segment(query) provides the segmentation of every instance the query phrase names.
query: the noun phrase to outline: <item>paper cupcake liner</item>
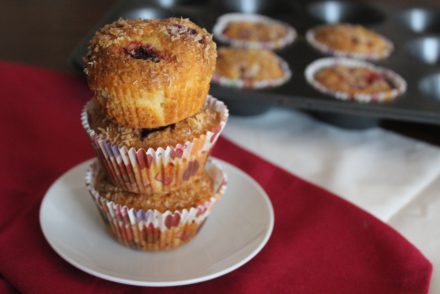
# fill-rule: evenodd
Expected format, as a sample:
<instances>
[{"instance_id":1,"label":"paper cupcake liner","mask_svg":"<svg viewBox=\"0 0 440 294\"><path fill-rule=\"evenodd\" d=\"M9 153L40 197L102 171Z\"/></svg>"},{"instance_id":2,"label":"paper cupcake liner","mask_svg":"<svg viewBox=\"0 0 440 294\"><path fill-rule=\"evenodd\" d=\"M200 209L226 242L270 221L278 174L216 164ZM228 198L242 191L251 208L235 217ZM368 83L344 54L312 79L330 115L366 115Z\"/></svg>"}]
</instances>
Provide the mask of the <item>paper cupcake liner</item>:
<instances>
[{"instance_id":1,"label":"paper cupcake liner","mask_svg":"<svg viewBox=\"0 0 440 294\"><path fill-rule=\"evenodd\" d=\"M224 43L236 47L251 48L270 49L270 50L283 48L292 43L297 38L297 33L295 29L291 26L283 22L261 15L256 14L234 13L229 13L223 15L218 18L216 23L213 29L213 34L215 38ZM287 28L287 35L277 40L264 42L260 41L253 41L234 39L224 35L223 32L230 21L238 21L261 22L272 24L279 24Z\"/></svg>"},{"instance_id":2,"label":"paper cupcake liner","mask_svg":"<svg viewBox=\"0 0 440 294\"><path fill-rule=\"evenodd\" d=\"M389 49L383 52L379 53L374 52L368 53L361 53L349 52L341 50L334 49L323 43L319 41L315 38L315 33L318 28L309 29L306 33L306 39L310 45L322 53L325 54L333 55L337 57L345 57L372 61L384 59L390 56L394 49L393 43L388 39L382 36L381 37L385 43L386 42L389 46Z\"/></svg>"},{"instance_id":3,"label":"paper cupcake liner","mask_svg":"<svg viewBox=\"0 0 440 294\"><path fill-rule=\"evenodd\" d=\"M276 79L255 81L242 79L232 79L224 76L218 75L214 73L211 81L222 86L237 88L244 89L260 89L280 86L287 82L291 77L292 73L287 62L282 59L281 57L277 56L280 65L284 73L282 77Z\"/></svg>"},{"instance_id":4,"label":"paper cupcake liner","mask_svg":"<svg viewBox=\"0 0 440 294\"><path fill-rule=\"evenodd\" d=\"M322 58L311 63L305 70L305 78L310 85L322 93L330 95L342 100L351 100L365 103L390 101L405 92L407 87L406 81L399 75L393 71L385 68L379 67L367 62L355 59L341 58ZM371 94L355 94L351 95L345 92L335 91L324 86L315 80L315 75L319 70L336 65L343 65L351 67L365 67L378 72L393 82L395 89L386 92Z\"/></svg>"},{"instance_id":5,"label":"paper cupcake liner","mask_svg":"<svg viewBox=\"0 0 440 294\"><path fill-rule=\"evenodd\" d=\"M90 126L88 120L88 114L87 110L90 105L90 102L85 106L81 116L82 124L90 138L98 158L104 167L112 182L119 187L127 191L138 193L160 193L172 191L192 180L194 176L199 175L202 171L211 149L216 142L226 123L228 116L228 110L224 103L208 95L206 106L220 113L221 120L218 126L191 141L183 142L174 146L161 147L156 149L151 148L145 149L114 145L104 138L98 135Z\"/></svg>"},{"instance_id":6,"label":"paper cupcake liner","mask_svg":"<svg viewBox=\"0 0 440 294\"><path fill-rule=\"evenodd\" d=\"M190 241L199 231L215 205L223 194L227 185L227 181L225 173L216 165L209 161L205 168L209 175L214 181L214 194L209 200L202 204L188 209L161 212L157 210L146 210L130 208L124 205L121 205L100 196L98 191L94 188L97 171L99 165L96 160L86 173L86 185L106 226L114 238L122 244L139 250L152 251L167 250L176 248Z\"/></svg>"}]
</instances>

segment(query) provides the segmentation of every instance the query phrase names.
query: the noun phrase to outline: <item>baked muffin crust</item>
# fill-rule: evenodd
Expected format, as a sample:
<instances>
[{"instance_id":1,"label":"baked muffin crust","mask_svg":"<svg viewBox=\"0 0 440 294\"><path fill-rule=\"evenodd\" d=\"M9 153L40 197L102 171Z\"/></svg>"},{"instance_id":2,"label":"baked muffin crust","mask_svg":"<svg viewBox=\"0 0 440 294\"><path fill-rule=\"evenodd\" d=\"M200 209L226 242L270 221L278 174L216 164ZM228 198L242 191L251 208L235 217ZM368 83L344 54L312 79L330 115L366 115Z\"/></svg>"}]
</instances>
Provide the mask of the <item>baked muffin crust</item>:
<instances>
[{"instance_id":1,"label":"baked muffin crust","mask_svg":"<svg viewBox=\"0 0 440 294\"><path fill-rule=\"evenodd\" d=\"M276 79L282 78L285 74L278 57L271 51L264 49L251 49L227 47L223 47L218 50L218 57L214 75L226 77L230 79L236 79L254 81L258 81Z\"/></svg>"},{"instance_id":2,"label":"baked muffin crust","mask_svg":"<svg viewBox=\"0 0 440 294\"><path fill-rule=\"evenodd\" d=\"M368 56L368 55L377 56L384 58L389 55L392 50L392 44L382 36L375 32L367 29L361 25L339 24L334 24L330 25L326 25L320 26L314 29L314 39L325 46L332 50L338 51L349 54L358 54Z\"/></svg>"},{"instance_id":3,"label":"baked muffin crust","mask_svg":"<svg viewBox=\"0 0 440 294\"><path fill-rule=\"evenodd\" d=\"M120 125L111 119L107 117L96 103L91 102L88 113L90 127L100 136L112 143L110 144L127 146L137 148L155 148L170 146L174 146L178 144L182 144L213 130L220 125L221 117L220 113L209 107L205 107L198 113L174 124L155 129L150 129L128 128Z\"/></svg>"},{"instance_id":4,"label":"baked muffin crust","mask_svg":"<svg viewBox=\"0 0 440 294\"><path fill-rule=\"evenodd\" d=\"M352 96L358 94L369 94L371 95L390 92L396 88L393 82L380 72L374 70L366 67L352 67L341 65L336 65L319 70L314 77L317 81L325 87L334 91L343 92Z\"/></svg>"},{"instance_id":5,"label":"baked muffin crust","mask_svg":"<svg viewBox=\"0 0 440 294\"><path fill-rule=\"evenodd\" d=\"M106 176L101 168L96 178L94 188L103 197L108 200L120 205L124 205L130 208L146 210L153 209L157 210L161 212L188 209L202 205L211 199L214 195L214 184L213 180L205 170L204 172L190 183L177 190L163 194L158 193L148 194L138 194L125 191L111 183Z\"/></svg>"},{"instance_id":6,"label":"baked muffin crust","mask_svg":"<svg viewBox=\"0 0 440 294\"><path fill-rule=\"evenodd\" d=\"M287 27L283 25L278 23L242 21L230 21L225 27L222 33L227 37L233 39L249 41L268 42L275 41L282 38L286 37L288 33Z\"/></svg>"}]
</instances>

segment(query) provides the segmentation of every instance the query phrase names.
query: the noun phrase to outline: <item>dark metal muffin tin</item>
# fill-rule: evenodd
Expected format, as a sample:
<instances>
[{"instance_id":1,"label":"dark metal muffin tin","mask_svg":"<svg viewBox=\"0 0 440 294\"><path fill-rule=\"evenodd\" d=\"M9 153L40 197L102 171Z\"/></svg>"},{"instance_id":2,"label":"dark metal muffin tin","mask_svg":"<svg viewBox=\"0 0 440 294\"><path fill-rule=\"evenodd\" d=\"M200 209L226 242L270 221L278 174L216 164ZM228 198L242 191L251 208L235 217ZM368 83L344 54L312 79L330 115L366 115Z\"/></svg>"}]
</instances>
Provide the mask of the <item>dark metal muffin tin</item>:
<instances>
[{"instance_id":1,"label":"dark metal muffin tin","mask_svg":"<svg viewBox=\"0 0 440 294\"><path fill-rule=\"evenodd\" d=\"M263 90L242 90L212 85L211 94L225 101L234 113L247 114L258 114L273 105L279 105L315 111L321 116L327 113L334 118L336 113L350 120L346 125L355 124L359 117L359 123L370 117L440 124L440 11L424 8L419 8L388 6L378 3L363 4L339 1L318 1L301 4L301 2L268 0L213 0L209 1L197 0L158 0L134 1L119 1L97 26L90 33L72 54L72 61L78 68L82 68L82 57L85 53L87 44L95 29L120 17L127 18L144 18L177 16L187 17L211 31L218 16L228 12L252 12L270 16L293 25L300 35L293 44L277 52L281 56L288 62L293 73L291 80L282 86ZM388 37L395 44L395 50L388 59L373 63L393 70L400 74L408 83L407 92L391 103L364 103L341 101L320 93L307 84L303 74L307 65L324 55L313 49L305 40L304 35L306 30L319 24L335 22L359 23Z\"/></svg>"}]
</instances>

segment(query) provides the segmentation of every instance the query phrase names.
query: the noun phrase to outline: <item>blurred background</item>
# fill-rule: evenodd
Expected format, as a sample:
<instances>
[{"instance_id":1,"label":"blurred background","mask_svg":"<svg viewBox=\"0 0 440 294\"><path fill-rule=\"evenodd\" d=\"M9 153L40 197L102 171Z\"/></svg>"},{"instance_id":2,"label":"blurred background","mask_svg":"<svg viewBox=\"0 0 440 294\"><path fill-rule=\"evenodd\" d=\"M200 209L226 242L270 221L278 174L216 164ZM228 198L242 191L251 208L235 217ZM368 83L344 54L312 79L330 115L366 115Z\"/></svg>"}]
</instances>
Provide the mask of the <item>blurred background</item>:
<instances>
[{"instance_id":1,"label":"blurred background","mask_svg":"<svg viewBox=\"0 0 440 294\"><path fill-rule=\"evenodd\" d=\"M82 0L61 0L57 1L41 0L3 0L1 4L0 35L2 39L0 49L0 59L44 67L66 72L79 73L78 69L73 66L75 48L84 43L85 37L96 29L97 25L118 15L117 11L136 3L136 5L152 5L165 11L172 11L171 15L185 15L185 12L200 14L201 18L206 17L203 7L207 7L206 14L215 7L225 12L231 11L254 12L275 16L280 13L284 14L283 21L291 15L292 21L302 36L308 27L301 27L301 22L294 21L297 17L314 19L317 23L337 21L346 21L354 23L361 23L373 29L388 17L396 18L396 27L403 26L411 27L395 33L400 34L413 33L418 30L426 35L440 35L440 13L434 11L440 11L440 0L417 0L348 1L337 11L333 11L331 5L324 15L320 11L310 12L307 8L315 1L259 0L224 1L216 0L171 0L127 1L101 0L88 1ZM384 120L379 123L381 127L440 146L440 126L422 123ZM440 47L435 44L426 48L423 57L426 62L438 65L440 60ZM385 6L388 14L379 14L364 9L366 4L377 6ZM404 15L400 14L413 8L420 8L424 11ZM212 23L201 23L209 29ZM435 86L436 91L440 93L440 87ZM304 11L309 11L309 15L304 15ZM148 11L146 15L131 15L135 16L148 16ZM178 6L178 13L173 9ZM364 7L357 11L356 7ZM346 12L345 6L350 7ZM397 12L393 15L394 7ZM196 5L198 10L193 10ZM301 70L296 74L301 75Z\"/></svg>"},{"instance_id":2,"label":"blurred background","mask_svg":"<svg viewBox=\"0 0 440 294\"><path fill-rule=\"evenodd\" d=\"M120 1L110 0L96 0L92 1L80 0L2 0L0 5L1 9L0 28L1 43L0 50L0 58L35 65L71 72L72 68L68 62L69 55L82 39L104 16L109 9ZM392 5L425 7L432 8L440 8L440 1L436 0L383 0L379 1L370 1L370 3L383 3ZM304 5L312 1L302 0L300 1L289 1ZM366 1L349 1L355 3L366 3ZM164 0L165 5L175 0ZM194 0L198 2L207 2L210 0ZM273 4L277 0L272 0Z\"/></svg>"}]
</instances>

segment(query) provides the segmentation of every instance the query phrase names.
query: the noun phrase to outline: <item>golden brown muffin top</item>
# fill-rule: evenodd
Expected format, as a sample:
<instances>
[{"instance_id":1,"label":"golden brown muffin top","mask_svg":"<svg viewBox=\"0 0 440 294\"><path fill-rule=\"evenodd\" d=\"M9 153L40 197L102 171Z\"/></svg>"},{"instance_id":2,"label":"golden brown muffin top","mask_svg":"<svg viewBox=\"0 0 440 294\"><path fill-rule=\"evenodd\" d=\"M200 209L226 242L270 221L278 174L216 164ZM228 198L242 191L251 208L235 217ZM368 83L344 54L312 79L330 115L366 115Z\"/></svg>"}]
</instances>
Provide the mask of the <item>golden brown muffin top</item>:
<instances>
[{"instance_id":1,"label":"golden brown muffin top","mask_svg":"<svg viewBox=\"0 0 440 294\"><path fill-rule=\"evenodd\" d=\"M202 49L202 61L208 62L213 57L215 58L215 51L216 47L211 35L206 30L199 27L188 19L178 18L163 19L131 20L120 19L99 29L89 43L88 50L86 57L86 73L92 74L100 57L106 55L110 57L107 61L111 61L111 57L118 59L120 58L142 64L142 61L150 61L150 65L158 69L166 63L174 62L177 63L184 62L184 57L195 58L199 58ZM121 75L124 69L120 69ZM112 68L111 64L107 67ZM115 71L119 68L113 68Z\"/></svg>"},{"instance_id":2,"label":"golden brown muffin top","mask_svg":"<svg viewBox=\"0 0 440 294\"><path fill-rule=\"evenodd\" d=\"M283 77L285 73L276 54L271 51L264 49L251 49L227 47L223 47L218 50L217 65L216 63L215 75L222 76L232 79L236 79L256 81L276 79Z\"/></svg>"},{"instance_id":3,"label":"golden brown muffin top","mask_svg":"<svg viewBox=\"0 0 440 294\"><path fill-rule=\"evenodd\" d=\"M202 205L211 199L214 195L214 184L213 180L205 170L204 172L190 183L178 190L163 194L159 193L151 194L138 194L125 191L111 183L105 175L105 174L101 168L96 178L94 188L104 198L117 204L126 206L129 208L140 209L144 210L155 209L161 212L188 209Z\"/></svg>"},{"instance_id":4,"label":"golden brown muffin top","mask_svg":"<svg viewBox=\"0 0 440 294\"><path fill-rule=\"evenodd\" d=\"M137 148L157 148L161 147L174 146L178 144L182 144L215 129L220 124L221 118L221 114L213 109L208 107L203 108L202 111L175 124L157 129L141 129L129 128L119 125L107 117L96 104L95 102L90 102L92 103L88 113L90 126L97 134L115 145L120 145Z\"/></svg>"},{"instance_id":5,"label":"golden brown muffin top","mask_svg":"<svg viewBox=\"0 0 440 294\"><path fill-rule=\"evenodd\" d=\"M279 23L274 22L270 22L240 21L230 21L225 27L222 33L226 36L232 39L251 41L266 42L275 41L285 37L288 33L288 30L286 26Z\"/></svg>"},{"instance_id":6,"label":"golden brown muffin top","mask_svg":"<svg viewBox=\"0 0 440 294\"><path fill-rule=\"evenodd\" d=\"M396 88L393 82L380 72L366 67L350 67L342 65L336 65L322 69L317 72L314 77L318 82L327 88L335 91L342 92L353 95L360 94L372 94L385 93L393 90Z\"/></svg>"},{"instance_id":7,"label":"golden brown muffin top","mask_svg":"<svg viewBox=\"0 0 440 294\"><path fill-rule=\"evenodd\" d=\"M380 35L373 31L367 29L361 25L339 24L333 24L331 25L324 25L314 29L314 38L319 42L324 44L332 49L351 53L372 54L372 53L379 54L384 54L392 49L390 43Z\"/></svg>"},{"instance_id":8,"label":"golden brown muffin top","mask_svg":"<svg viewBox=\"0 0 440 294\"><path fill-rule=\"evenodd\" d=\"M203 75L211 75L215 65L216 55L216 46L208 32L187 19L177 18L167 18L169 19L128 20L121 19L105 26L97 31L89 43L88 52L85 59L85 71L88 76L89 86L96 94L107 97L114 88L119 88L123 91L132 91L129 87L138 88L153 91L173 83L176 79L181 78L187 79L187 73L197 64Z\"/></svg>"}]
</instances>

